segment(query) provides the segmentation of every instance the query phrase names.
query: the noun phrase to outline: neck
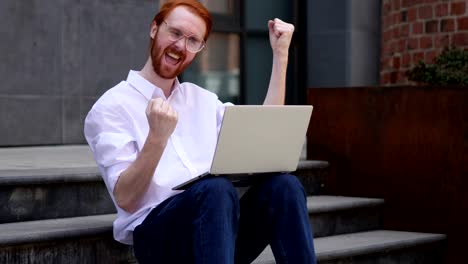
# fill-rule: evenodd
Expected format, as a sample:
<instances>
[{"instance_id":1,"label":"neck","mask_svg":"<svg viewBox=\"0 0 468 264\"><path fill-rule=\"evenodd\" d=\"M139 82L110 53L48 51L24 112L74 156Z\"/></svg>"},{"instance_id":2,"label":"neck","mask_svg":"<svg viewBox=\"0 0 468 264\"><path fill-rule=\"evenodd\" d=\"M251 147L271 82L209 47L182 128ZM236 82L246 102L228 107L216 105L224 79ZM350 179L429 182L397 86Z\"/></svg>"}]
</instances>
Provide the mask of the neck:
<instances>
[{"instance_id":1,"label":"neck","mask_svg":"<svg viewBox=\"0 0 468 264\"><path fill-rule=\"evenodd\" d=\"M149 58L143 68L141 69L140 74L143 77L154 85L162 89L167 99L171 93L172 88L175 80L175 78L171 79L167 79L163 78L157 74L155 72L153 68L151 58Z\"/></svg>"}]
</instances>

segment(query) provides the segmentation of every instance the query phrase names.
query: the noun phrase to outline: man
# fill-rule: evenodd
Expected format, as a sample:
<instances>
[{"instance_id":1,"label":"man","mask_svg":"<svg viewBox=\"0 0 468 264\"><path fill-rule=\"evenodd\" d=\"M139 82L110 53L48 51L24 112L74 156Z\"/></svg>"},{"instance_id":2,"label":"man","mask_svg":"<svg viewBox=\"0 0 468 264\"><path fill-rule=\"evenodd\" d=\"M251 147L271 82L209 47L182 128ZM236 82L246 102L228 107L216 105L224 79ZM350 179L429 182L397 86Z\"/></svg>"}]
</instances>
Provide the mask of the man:
<instances>
[{"instance_id":1,"label":"man","mask_svg":"<svg viewBox=\"0 0 468 264\"><path fill-rule=\"evenodd\" d=\"M184 191L172 191L172 187L195 176L209 168L226 104L221 103L216 95L191 83L179 83L177 77L192 61L198 52L203 49L211 29L212 22L210 14L197 0L166 1L152 22L150 31L151 43L149 58L140 72L130 71L128 78L105 93L91 109L85 121L85 136L92 150L106 185L118 211L118 216L114 223L114 238L124 244L133 244L136 257L140 263L250 263L270 244L278 263L315 263L313 244L306 206L305 194L299 181L292 175L275 175L250 188L240 200L231 182L222 177L213 177L200 181ZM276 19L268 22L273 56L272 73L265 104L284 104L285 82L289 48L294 26Z\"/></svg>"}]
</instances>

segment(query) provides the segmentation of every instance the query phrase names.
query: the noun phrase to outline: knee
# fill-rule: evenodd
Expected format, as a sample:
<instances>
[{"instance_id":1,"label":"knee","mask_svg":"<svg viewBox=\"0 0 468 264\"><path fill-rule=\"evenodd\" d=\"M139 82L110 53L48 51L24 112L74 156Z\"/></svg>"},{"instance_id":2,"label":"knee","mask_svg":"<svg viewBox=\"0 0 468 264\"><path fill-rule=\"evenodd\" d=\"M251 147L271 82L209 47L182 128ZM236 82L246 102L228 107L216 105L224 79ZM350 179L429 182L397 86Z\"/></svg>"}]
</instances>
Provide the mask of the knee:
<instances>
[{"instance_id":1,"label":"knee","mask_svg":"<svg viewBox=\"0 0 468 264\"><path fill-rule=\"evenodd\" d=\"M214 202L221 203L219 204L233 203L238 204L238 195L236 189L230 181L223 177L211 177L199 182L194 186L196 195L198 200L203 199L208 199Z\"/></svg>"},{"instance_id":2,"label":"knee","mask_svg":"<svg viewBox=\"0 0 468 264\"><path fill-rule=\"evenodd\" d=\"M301 183L296 176L289 174L280 174L278 175L272 176L269 182L272 194L276 197L288 197L290 198L295 197L301 199L305 199L305 192L303 187Z\"/></svg>"}]
</instances>

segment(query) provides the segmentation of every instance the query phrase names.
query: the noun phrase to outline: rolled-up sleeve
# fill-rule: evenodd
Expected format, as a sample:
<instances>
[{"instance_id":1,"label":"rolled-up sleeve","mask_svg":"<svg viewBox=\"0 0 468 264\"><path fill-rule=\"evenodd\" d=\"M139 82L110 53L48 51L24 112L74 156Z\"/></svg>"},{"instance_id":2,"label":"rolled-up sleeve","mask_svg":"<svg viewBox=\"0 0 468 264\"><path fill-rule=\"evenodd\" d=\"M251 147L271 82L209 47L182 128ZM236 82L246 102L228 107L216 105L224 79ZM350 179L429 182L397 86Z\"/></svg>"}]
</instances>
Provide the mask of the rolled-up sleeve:
<instances>
[{"instance_id":1,"label":"rolled-up sleeve","mask_svg":"<svg viewBox=\"0 0 468 264\"><path fill-rule=\"evenodd\" d=\"M120 174L125 170L133 163L137 156L138 150L134 136L128 131L132 124L126 119L122 113L119 113L117 109L112 110L95 107L93 107L85 119L84 130L85 137L94 155L95 160L100 169L103 174L102 176L110 193L113 193L114 188Z\"/></svg>"},{"instance_id":2,"label":"rolled-up sleeve","mask_svg":"<svg viewBox=\"0 0 468 264\"><path fill-rule=\"evenodd\" d=\"M218 134L219 134L221 127L222 122L224 115L225 109L227 106L231 106L235 105L229 102L225 103L223 103L219 100L218 99L217 106L217 130Z\"/></svg>"}]
</instances>

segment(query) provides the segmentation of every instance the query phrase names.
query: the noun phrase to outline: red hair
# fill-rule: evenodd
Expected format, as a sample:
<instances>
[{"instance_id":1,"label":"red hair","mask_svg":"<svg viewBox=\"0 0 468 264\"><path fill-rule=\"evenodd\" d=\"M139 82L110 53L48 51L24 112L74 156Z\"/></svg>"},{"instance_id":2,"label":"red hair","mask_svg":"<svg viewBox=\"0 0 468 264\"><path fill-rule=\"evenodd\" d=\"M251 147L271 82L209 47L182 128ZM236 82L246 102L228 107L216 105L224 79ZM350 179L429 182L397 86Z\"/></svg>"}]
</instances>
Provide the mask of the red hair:
<instances>
[{"instance_id":1,"label":"red hair","mask_svg":"<svg viewBox=\"0 0 468 264\"><path fill-rule=\"evenodd\" d=\"M207 9L200 2L196 0L168 0L162 5L158 14L157 13L152 22L156 22L157 25L160 25L163 21L176 7L180 6L184 6L188 8L192 13L198 16L204 20L206 27L206 32L204 38L205 42L207 40L212 28L212 19L211 15Z\"/></svg>"}]
</instances>

